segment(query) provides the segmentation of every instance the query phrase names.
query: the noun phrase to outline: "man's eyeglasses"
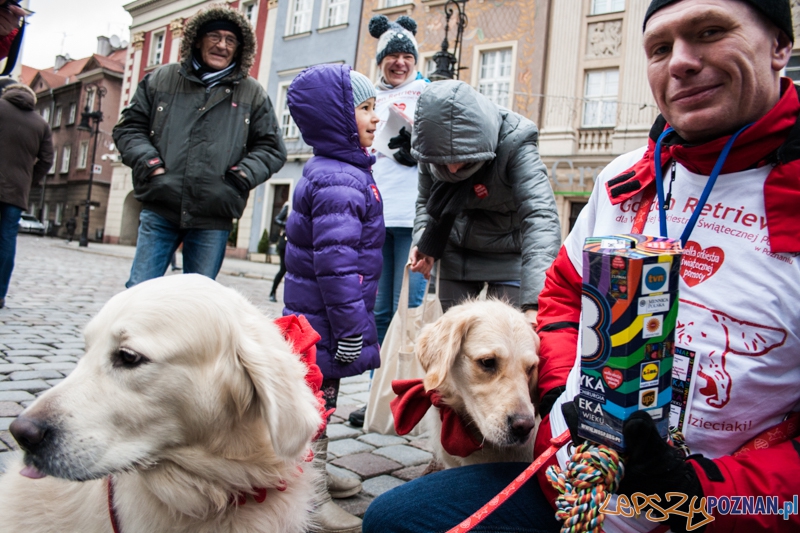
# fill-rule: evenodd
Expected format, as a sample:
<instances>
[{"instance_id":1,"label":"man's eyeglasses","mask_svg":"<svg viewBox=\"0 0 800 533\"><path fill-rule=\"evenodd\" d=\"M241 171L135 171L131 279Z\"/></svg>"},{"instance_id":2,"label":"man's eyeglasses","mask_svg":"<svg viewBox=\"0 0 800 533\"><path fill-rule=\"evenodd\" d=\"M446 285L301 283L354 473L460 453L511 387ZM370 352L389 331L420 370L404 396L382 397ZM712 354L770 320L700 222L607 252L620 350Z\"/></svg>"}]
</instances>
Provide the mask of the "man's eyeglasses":
<instances>
[{"instance_id":1,"label":"man's eyeglasses","mask_svg":"<svg viewBox=\"0 0 800 533\"><path fill-rule=\"evenodd\" d=\"M217 44L223 41L227 48L232 48L236 47L239 43L237 38L233 36L225 36L223 39L223 36L217 33L212 32L206 34L205 37L213 44Z\"/></svg>"}]
</instances>

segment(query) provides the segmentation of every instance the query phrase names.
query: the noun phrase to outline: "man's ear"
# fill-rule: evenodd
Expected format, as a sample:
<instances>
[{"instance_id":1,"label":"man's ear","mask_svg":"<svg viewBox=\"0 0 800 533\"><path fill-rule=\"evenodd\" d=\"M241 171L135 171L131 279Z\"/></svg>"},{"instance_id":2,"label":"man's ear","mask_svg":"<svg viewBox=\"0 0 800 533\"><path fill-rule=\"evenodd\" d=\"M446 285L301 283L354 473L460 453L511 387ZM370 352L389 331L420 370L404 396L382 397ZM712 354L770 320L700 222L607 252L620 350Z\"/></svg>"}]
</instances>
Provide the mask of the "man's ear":
<instances>
[{"instance_id":1,"label":"man's ear","mask_svg":"<svg viewBox=\"0 0 800 533\"><path fill-rule=\"evenodd\" d=\"M777 36L773 42L772 55L772 67L774 71L778 72L787 66L792 53L793 45L791 39L784 32L779 30Z\"/></svg>"}]
</instances>

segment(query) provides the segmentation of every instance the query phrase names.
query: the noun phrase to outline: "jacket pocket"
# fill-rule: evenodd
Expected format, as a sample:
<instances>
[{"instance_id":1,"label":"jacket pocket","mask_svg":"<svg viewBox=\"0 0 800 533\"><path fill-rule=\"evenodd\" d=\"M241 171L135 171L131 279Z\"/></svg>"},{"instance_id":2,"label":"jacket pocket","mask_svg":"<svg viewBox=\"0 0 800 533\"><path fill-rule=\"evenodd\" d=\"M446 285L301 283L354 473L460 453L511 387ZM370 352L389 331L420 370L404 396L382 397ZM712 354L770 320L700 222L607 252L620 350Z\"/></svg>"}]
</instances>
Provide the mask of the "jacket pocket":
<instances>
[{"instance_id":1,"label":"jacket pocket","mask_svg":"<svg viewBox=\"0 0 800 533\"><path fill-rule=\"evenodd\" d=\"M200 217L210 217L236 219L240 218L244 210L249 193L242 194L222 176L196 178L191 189L192 198L190 210L193 215Z\"/></svg>"},{"instance_id":2,"label":"jacket pocket","mask_svg":"<svg viewBox=\"0 0 800 533\"><path fill-rule=\"evenodd\" d=\"M140 179L138 185L135 186L135 198L144 203L155 204L167 207L176 212L179 212L181 207L181 185L182 181L181 176L176 176L171 174L168 169L165 173Z\"/></svg>"}]
</instances>

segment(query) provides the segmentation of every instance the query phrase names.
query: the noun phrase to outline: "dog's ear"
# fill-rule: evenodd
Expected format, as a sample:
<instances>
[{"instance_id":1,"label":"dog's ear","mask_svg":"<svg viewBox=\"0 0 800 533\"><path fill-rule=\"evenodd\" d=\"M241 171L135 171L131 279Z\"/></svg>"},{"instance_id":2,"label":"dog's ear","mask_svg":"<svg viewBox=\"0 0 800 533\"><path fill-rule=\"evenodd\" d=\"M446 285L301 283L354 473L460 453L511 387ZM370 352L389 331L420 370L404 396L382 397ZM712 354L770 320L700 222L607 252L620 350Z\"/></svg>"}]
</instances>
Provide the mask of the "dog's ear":
<instances>
[{"instance_id":1,"label":"dog's ear","mask_svg":"<svg viewBox=\"0 0 800 533\"><path fill-rule=\"evenodd\" d=\"M274 450L280 457L295 458L304 452L322 423L321 416L316 408L317 399L305 381L306 367L291 349L278 330L268 318L253 308L257 316L248 316L240 322L241 335L237 342L236 354L253 384L261 413L267 422Z\"/></svg>"},{"instance_id":2,"label":"dog's ear","mask_svg":"<svg viewBox=\"0 0 800 533\"><path fill-rule=\"evenodd\" d=\"M529 376L529 388L531 401L534 407L536 414L538 415L540 411L539 406L538 374L539 372L539 362L538 360Z\"/></svg>"},{"instance_id":3,"label":"dog's ear","mask_svg":"<svg viewBox=\"0 0 800 533\"><path fill-rule=\"evenodd\" d=\"M417 340L415 351L418 359L426 373L424 384L426 390L436 389L444 382L460 350L464 338L475 318L459 310L454 309L444 315L435 322L426 326L421 332Z\"/></svg>"}]
</instances>

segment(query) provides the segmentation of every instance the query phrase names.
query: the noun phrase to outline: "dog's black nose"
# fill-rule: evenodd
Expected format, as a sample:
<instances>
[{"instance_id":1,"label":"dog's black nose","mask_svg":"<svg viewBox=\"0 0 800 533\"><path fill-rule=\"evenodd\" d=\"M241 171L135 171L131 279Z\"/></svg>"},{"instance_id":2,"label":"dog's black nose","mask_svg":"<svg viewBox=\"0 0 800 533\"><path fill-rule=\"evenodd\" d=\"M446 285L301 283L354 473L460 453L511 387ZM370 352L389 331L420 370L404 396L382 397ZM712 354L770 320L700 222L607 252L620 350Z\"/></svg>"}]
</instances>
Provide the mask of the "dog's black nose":
<instances>
[{"instance_id":1,"label":"dog's black nose","mask_svg":"<svg viewBox=\"0 0 800 533\"><path fill-rule=\"evenodd\" d=\"M35 451L43 441L46 433L46 427L41 423L23 415L21 415L9 425L9 430L21 447L25 450L31 452Z\"/></svg>"},{"instance_id":2,"label":"dog's black nose","mask_svg":"<svg viewBox=\"0 0 800 533\"><path fill-rule=\"evenodd\" d=\"M517 439L521 441L525 441L535 426L535 420L533 416L527 415L512 415L508 417L508 422L512 435Z\"/></svg>"}]
</instances>

